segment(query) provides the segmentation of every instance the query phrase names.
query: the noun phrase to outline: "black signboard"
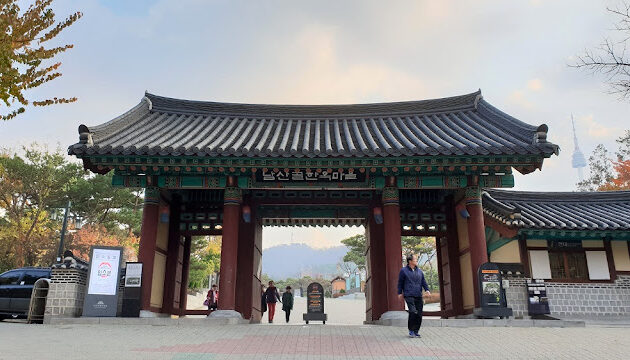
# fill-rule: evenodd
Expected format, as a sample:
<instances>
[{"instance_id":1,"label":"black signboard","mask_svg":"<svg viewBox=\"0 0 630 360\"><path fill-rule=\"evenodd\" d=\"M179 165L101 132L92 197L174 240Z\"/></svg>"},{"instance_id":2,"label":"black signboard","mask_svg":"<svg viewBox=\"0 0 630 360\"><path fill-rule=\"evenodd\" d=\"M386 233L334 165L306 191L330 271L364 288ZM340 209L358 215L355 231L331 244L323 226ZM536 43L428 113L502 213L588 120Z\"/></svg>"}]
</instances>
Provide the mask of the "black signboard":
<instances>
[{"instance_id":1,"label":"black signboard","mask_svg":"<svg viewBox=\"0 0 630 360\"><path fill-rule=\"evenodd\" d=\"M549 249L581 249L582 247L582 241L565 241L551 240L553 241L549 241L548 246Z\"/></svg>"},{"instance_id":2,"label":"black signboard","mask_svg":"<svg viewBox=\"0 0 630 360\"><path fill-rule=\"evenodd\" d=\"M291 170L287 169L264 169L260 172L256 172L256 182L305 182L322 183L333 182L365 182L365 173L358 172L351 169L320 169L316 170L310 169L295 169Z\"/></svg>"},{"instance_id":3,"label":"black signboard","mask_svg":"<svg viewBox=\"0 0 630 360\"><path fill-rule=\"evenodd\" d=\"M324 325L328 315L324 313L324 290L322 285L318 283L311 283L307 288L307 313L303 315L303 320L308 324L310 320L323 321Z\"/></svg>"},{"instance_id":4,"label":"black signboard","mask_svg":"<svg viewBox=\"0 0 630 360\"><path fill-rule=\"evenodd\" d=\"M322 285L318 283L313 283L308 286L307 291L307 312L312 313L324 313L324 291Z\"/></svg>"},{"instance_id":5,"label":"black signboard","mask_svg":"<svg viewBox=\"0 0 630 360\"><path fill-rule=\"evenodd\" d=\"M87 284L87 292L84 300L83 311L83 316L94 317L114 317L117 315L118 293L120 277L120 266L123 248L121 247L112 247L92 246L90 253L90 260Z\"/></svg>"},{"instance_id":6,"label":"black signboard","mask_svg":"<svg viewBox=\"0 0 630 360\"><path fill-rule=\"evenodd\" d=\"M481 295L481 306L500 306L504 305L502 299L501 288L502 290L501 281L501 275L498 266L494 267L492 263L484 263L480 269L479 276Z\"/></svg>"},{"instance_id":7,"label":"black signboard","mask_svg":"<svg viewBox=\"0 0 630 360\"><path fill-rule=\"evenodd\" d=\"M127 262L126 267L123 297L121 317L139 317L141 306L141 298L142 286L141 282L142 272L142 263L138 262Z\"/></svg>"},{"instance_id":8,"label":"black signboard","mask_svg":"<svg viewBox=\"0 0 630 360\"><path fill-rule=\"evenodd\" d=\"M493 317L497 316L502 317L512 316L512 311L510 307L508 309L502 284L502 277L498 265L494 263L487 262L481 265L478 270L479 296L481 308L478 308L474 310L475 315L482 317Z\"/></svg>"}]
</instances>

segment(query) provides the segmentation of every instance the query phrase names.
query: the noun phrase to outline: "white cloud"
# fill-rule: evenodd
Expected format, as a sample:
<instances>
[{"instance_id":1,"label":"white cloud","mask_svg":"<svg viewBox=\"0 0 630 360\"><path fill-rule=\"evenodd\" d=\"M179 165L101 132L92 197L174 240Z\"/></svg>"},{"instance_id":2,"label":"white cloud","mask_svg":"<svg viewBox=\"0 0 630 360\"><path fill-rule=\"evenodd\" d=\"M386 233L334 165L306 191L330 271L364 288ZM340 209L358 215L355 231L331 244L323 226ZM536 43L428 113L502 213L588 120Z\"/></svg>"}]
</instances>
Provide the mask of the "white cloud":
<instances>
[{"instance_id":1,"label":"white cloud","mask_svg":"<svg viewBox=\"0 0 630 360\"><path fill-rule=\"evenodd\" d=\"M535 78L528 81L527 86L528 89L534 91L538 91L542 89L543 88L543 84L541 79L537 78Z\"/></svg>"},{"instance_id":2,"label":"white cloud","mask_svg":"<svg viewBox=\"0 0 630 360\"><path fill-rule=\"evenodd\" d=\"M365 229L363 226L359 227L337 226L339 227L266 227L263 227L263 239L262 244L264 249L275 246L285 244L305 244L313 248L320 249L333 247L342 245L341 240L359 234L365 234Z\"/></svg>"},{"instance_id":3,"label":"white cloud","mask_svg":"<svg viewBox=\"0 0 630 360\"><path fill-rule=\"evenodd\" d=\"M585 128L588 134L591 138L600 139L615 139L622 135L624 130L620 127L616 126L607 126L595 120L593 114L586 115L580 116L576 119L581 128Z\"/></svg>"}]
</instances>

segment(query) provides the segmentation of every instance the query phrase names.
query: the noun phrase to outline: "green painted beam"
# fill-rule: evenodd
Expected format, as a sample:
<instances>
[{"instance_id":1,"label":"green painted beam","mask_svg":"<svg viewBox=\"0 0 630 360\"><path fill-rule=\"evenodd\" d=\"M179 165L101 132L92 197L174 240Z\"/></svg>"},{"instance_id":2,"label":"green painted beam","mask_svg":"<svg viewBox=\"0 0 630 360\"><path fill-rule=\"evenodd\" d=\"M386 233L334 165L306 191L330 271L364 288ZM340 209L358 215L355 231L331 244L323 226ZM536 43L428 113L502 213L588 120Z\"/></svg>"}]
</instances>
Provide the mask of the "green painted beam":
<instances>
[{"instance_id":1,"label":"green painted beam","mask_svg":"<svg viewBox=\"0 0 630 360\"><path fill-rule=\"evenodd\" d=\"M487 245L487 250L488 254L489 254L494 251L511 242L511 241L515 241L515 239L504 238L500 238L500 239L492 243Z\"/></svg>"},{"instance_id":2,"label":"green painted beam","mask_svg":"<svg viewBox=\"0 0 630 360\"><path fill-rule=\"evenodd\" d=\"M608 236L612 240L630 240L630 231L624 230L617 231L615 230L605 230L597 231L590 230L586 231L574 230L568 230L562 231L542 229L544 230L526 229L520 229L518 234L524 234L530 238L534 237L542 239L551 240L576 241L587 240L598 240Z\"/></svg>"}]
</instances>

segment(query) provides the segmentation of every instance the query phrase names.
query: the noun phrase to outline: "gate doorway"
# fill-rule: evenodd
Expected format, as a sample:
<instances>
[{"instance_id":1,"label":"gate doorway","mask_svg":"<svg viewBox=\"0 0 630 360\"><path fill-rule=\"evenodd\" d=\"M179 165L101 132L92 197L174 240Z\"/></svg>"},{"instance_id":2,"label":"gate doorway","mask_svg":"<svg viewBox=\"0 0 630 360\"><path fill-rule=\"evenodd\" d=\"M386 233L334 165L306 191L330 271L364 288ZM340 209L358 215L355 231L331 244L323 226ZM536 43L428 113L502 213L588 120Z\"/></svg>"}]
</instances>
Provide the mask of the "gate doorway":
<instances>
[{"instance_id":1,"label":"gate doorway","mask_svg":"<svg viewBox=\"0 0 630 360\"><path fill-rule=\"evenodd\" d=\"M339 225L324 226L318 219L309 219L310 226L263 226L263 235L262 275L261 280L262 286L267 286L269 280L273 280L281 298L289 285L293 296L293 307L288 324L304 324L302 317L307 308L307 288L313 281L321 284L323 288L325 313L329 315L327 324L353 325L362 325L365 319L365 296L364 292L365 274L364 263L358 260L360 267L353 262L344 262L343 258L350 250L342 243L342 239L362 237L364 241L365 229L360 225L351 226ZM282 304L276 303L274 324L286 324L286 319ZM261 322L268 323L270 310L263 314Z\"/></svg>"}]
</instances>

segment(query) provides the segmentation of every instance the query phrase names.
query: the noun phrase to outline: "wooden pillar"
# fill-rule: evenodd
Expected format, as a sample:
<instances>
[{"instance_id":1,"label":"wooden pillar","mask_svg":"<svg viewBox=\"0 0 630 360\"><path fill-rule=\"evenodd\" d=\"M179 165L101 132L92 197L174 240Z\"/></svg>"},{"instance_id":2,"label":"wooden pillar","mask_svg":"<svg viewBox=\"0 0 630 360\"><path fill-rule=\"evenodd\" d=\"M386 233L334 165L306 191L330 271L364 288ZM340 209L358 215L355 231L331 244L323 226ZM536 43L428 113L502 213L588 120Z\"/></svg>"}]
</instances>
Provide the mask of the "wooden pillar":
<instances>
[{"instance_id":1,"label":"wooden pillar","mask_svg":"<svg viewBox=\"0 0 630 360\"><path fill-rule=\"evenodd\" d=\"M485 236L485 232L484 219L481 201L481 192L478 186L467 187L465 200L466 204L466 208L470 216L467 223L471 261L471 269L473 276L473 283L475 303L475 307L480 307L478 276L478 269L480 265L488 261L487 248Z\"/></svg>"},{"instance_id":2,"label":"wooden pillar","mask_svg":"<svg viewBox=\"0 0 630 360\"><path fill-rule=\"evenodd\" d=\"M261 288L262 266L262 232L263 228L261 219L256 219L254 235L254 239L252 277L252 286L251 290L252 306L252 311L250 321L255 323L260 322L262 318L261 305ZM253 216L251 220L255 220Z\"/></svg>"},{"instance_id":3,"label":"wooden pillar","mask_svg":"<svg viewBox=\"0 0 630 360\"><path fill-rule=\"evenodd\" d=\"M180 305L179 312L180 316L184 316L186 314L187 302L187 294L189 279L190 256L191 248L191 236L186 236L184 246L184 254L182 270L182 278L180 292Z\"/></svg>"},{"instance_id":4,"label":"wooden pillar","mask_svg":"<svg viewBox=\"0 0 630 360\"><path fill-rule=\"evenodd\" d=\"M462 283L460 261L459 242L459 238L457 226L457 221L456 217L461 215L456 212L456 208L453 199L450 200L451 206L446 214L447 224L447 235L448 267L449 277L451 284L451 290L452 312L449 316L464 315L464 310L462 288Z\"/></svg>"},{"instance_id":5,"label":"wooden pillar","mask_svg":"<svg viewBox=\"0 0 630 360\"><path fill-rule=\"evenodd\" d=\"M387 279L386 272L382 271L386 268L385 253L385 247L384 228L383 223L379 224L375 221L373 211L369 215L366 232L369 249L368 250L369 292L370 304L366 305L371 308L371 320L378 320L382 314L388 310L388 297L383 295L387 293Z\"/></svg>"},{"instance_id":6,"label":"wooden pillar","mask_svg":"<svg viewBox=\"0 0 630 360\"><path fill-rule=\"evenodd\" d=\"M527 239L526 235L519 235L518 238L519 252L521 263L523 266L523 274L526 278L530 278L531 277L530 273L529 254L527 248Z\"/></svg>"},{"instance_id":7,"label":"wooden pillar","mask_svg":"<svg viewBox=\"0 0 630 360\"><path fill-rule=\"evenodd\" d=\"M402 266L401 222L400 220L399 197L398 189L392 186L388 186L383 189L383 208L385 255L385 261L386 265L385 269L387 281L387 299L388 311L404 311L404 302L398 298L397 290L398 276Z\"/></svg>"},{"instance_id":8,"label":"wooden pillar","mask_svg":"<svg viewBox=\"0 0 630 360\"><path fill-rule=\"evenodd\" d=\"M254 274L254 257L256 229L256 219L249 205L243 205L243 212L249 207L249 222L245 221L244 217L241 216L238 237L238 259L237 263L238 269L236 277L236 310L242 315L244 319L250 319L252 314L252 290Z\"/></svg>"},{"instance_id":9,"label":"wooden pillar","mask_svg":"<svg viewBox=\"0 0 630 360\"><path fill-rule=\"evenodd\" d=\"M177 283L181 281L181 270L178 272L179 259L181 243L179 232L180 208L179 196L174 195L169 206L169 227L166 264L163 299L162 312L175 315L179 314L179 301L175 300L181 300L179 293L180 289L177 288ZM179 274L180 278L176 278Z\"/></svg>"},{"instance_id":10,"label":"wooden pillar","mask_svg":"<svg viewBox=\"0 0 630 360\"><path fill-rule=\"evenodd\" d=\"M138 257L138 261L143 263L141 303L141 309L150 311L151 290L152 284L153 271L156 243L159 212L159 189L154 187L145 189L144 206Z\"/></svg>"},{"instance_id":11,"label":"wooden pillar","mask_svg":"<svg viewBox=\"0 0 630 360\"><path fill-rule=\"evenodd\" d=\"M236 288L237 267L238 247L238 239L241 202L241 192L239 188L233 187L227 187L224 192L223 220L222 229L221 261L220 270L219 293L220 291L218 310L236 310Z\"/></svg>"},{"instance_id":12,"label":"wooden pillar","mask_svg":"<svg viewBox=\"0 0 630 360\"><path fill-rule=\"evenodd\" d=\"M612 250L611 241L610 237L604 237L603 241L605 249L610 276L610 280L615 281L617 276L614 262L614 258Z\"/></svg>"},{"instance_id":13,"label":"wooden pillar","mask_svg":"<svg viewBox=\"0 0 630 360\"><path fill-rule=\"evenodd\" d=\"M451 285L450 278L445 279L443 268L445 261L449 266L447 258L444 262L443 256L448 257L448 237L436 237L436 244L435 242L437 263L440 300L440 309L442 313L442 317L445 318L445 315L452 310L452 306ZM446 251L443 252L443 244ZM449 295L449 299L445 298ZM450 272L447 276L450 276ZM448 291L446 288L448 285Z\"/></svg>"}]
</instances>

